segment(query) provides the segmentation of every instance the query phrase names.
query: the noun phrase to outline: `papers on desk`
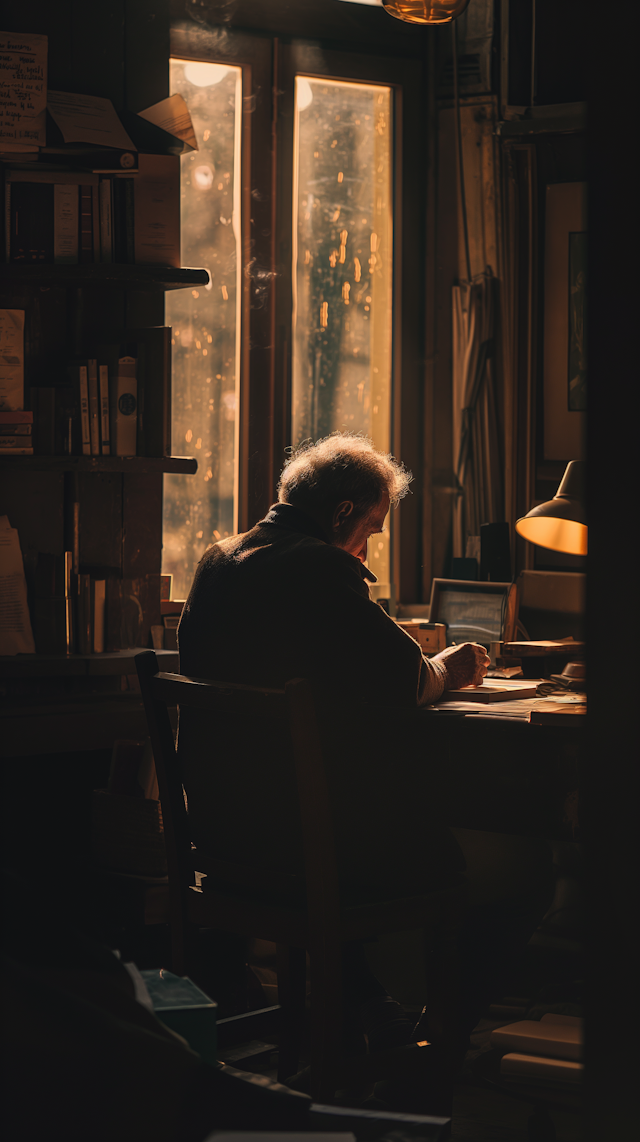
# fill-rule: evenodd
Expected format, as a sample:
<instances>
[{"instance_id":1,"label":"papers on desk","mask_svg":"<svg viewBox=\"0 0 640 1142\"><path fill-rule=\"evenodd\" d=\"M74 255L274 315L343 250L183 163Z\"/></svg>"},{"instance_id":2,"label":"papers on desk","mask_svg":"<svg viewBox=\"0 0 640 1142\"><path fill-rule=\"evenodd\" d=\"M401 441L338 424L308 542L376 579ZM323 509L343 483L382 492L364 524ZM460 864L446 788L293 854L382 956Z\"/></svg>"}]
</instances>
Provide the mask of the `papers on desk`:
<instances>
[{"instance_id":1,"label":"papers on desk","mask_svg":"<svg viewBox=\"0 0 640 1142\"><path fill-rule=\"evenodd\" d=\"M491 679L476 687L470 687L445 691L442 701L454 701L477 704L481 704L510 701L535 697L537 686L535 682L493 680Z\"/></svg>"},{"instance_id":2,"label":"papers on desk","mask_svg":"<svg viewBox=\"0 0 640 1142\"><path fill-rule=\"evenodd\" d=\"M452 701L442 702L437 708L446 713L455 713L478 718L497 718L517 720L543 725L579 725L581 717L585 716L587 711L586 696L582 694L565 695L556 700L540 698L519 699L498 703L482 704L466 701Z\"/></svg>"}]
</instances>

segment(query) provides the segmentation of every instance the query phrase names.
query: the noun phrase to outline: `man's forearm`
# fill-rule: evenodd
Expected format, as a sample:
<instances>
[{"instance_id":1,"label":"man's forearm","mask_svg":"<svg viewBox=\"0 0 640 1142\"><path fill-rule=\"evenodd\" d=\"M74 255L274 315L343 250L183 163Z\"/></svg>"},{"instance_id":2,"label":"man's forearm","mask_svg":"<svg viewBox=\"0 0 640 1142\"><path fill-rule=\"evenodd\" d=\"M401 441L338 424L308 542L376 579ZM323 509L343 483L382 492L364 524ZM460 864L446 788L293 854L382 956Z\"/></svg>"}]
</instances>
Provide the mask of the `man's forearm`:
<instances>
[{"instance_id":1,"label":"man's forearm","mask_svg":"<svg viewBox=\"0 0 640 1142\"><path fill-rule=\"evenodd\" d=\"M420 673L418 700L418 706L430 705L436 703L444 693L447 675L446 665L434 659L428 659L423 656Z\"/></svg>"}]
</instances>

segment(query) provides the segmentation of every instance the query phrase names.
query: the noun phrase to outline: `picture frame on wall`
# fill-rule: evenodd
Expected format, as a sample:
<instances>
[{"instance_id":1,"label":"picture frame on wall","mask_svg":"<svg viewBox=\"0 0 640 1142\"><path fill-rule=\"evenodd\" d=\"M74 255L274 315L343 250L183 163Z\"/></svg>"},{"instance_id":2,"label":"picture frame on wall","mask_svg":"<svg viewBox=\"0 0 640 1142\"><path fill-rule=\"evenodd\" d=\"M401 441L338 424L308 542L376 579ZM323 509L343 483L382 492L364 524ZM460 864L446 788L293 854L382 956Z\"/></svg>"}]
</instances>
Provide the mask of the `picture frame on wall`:
<instances>
[{"instance_id":1,"label":"picture frame on wall","mask_svg":"<svg viewBox=\"0 0 640 1142\"><path fill-rule=\"evenodd\" d=\"M586 427L587 359L586 335L587 241L586 182L549 184L546 189L544 289L544 336L543 369L544 430L543 447L545 460L565 461L585 458L584 442Z\"/></svg>"}]
</instances>

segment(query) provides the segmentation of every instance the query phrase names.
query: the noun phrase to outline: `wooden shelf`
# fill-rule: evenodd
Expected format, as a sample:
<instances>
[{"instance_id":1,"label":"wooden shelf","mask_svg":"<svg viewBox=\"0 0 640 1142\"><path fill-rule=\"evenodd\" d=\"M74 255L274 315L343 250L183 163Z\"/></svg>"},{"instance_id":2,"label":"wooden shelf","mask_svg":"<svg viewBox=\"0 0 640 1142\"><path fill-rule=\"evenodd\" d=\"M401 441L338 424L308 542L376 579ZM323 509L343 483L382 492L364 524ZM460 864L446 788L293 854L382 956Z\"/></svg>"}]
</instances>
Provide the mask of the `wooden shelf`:
<instances>
[{"instance_id":1,"label":"wooden shelf","mask_svg":"<svg viewBox=\"0 0 640 1142\"><path fill-rule=\"evenodd\" d=\"M185 474L193 475L197 472L198 462L194 457L154 457L41 455L27 456L15 456L5 453L0 456L0 470L46 471L131 473L137 475L156 473Z\"/></svg>"},{"instance_id":2,"label":"wooden shelf","mask_svg":"<svg viewBox=\"0 0 640 1142\"><path fill-rule=\"evenodd\" d=\"M205 287L209 282L209 272L203 268L176 268L151 265L109 264L104 263L71 265L6 263L0 266L0 288L31 284L49 288L57 286L82 288L88 286L119 288L128 290L165 291L190 287Z\"/></svg>"}]
</instances>

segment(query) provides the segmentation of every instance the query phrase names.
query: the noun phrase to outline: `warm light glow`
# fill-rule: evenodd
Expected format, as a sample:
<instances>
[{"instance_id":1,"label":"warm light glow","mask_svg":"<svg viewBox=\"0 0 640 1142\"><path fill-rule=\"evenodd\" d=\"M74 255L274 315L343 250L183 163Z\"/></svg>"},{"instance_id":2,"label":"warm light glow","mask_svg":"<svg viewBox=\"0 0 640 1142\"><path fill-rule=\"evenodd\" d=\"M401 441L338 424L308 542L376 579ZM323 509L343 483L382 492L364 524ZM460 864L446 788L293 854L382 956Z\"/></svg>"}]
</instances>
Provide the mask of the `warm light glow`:
<instances>
[{"instance_id":1,"label":"warm light glow","mask_svg":"<svg viewBox=\"0 0 640 1142\"><path fill-rule=\"evenodd\" d=\"M469 0L383 0L383 7L389 14L403 21L425 25L432 25L448 23L460 16L468 6Z\"/></svg>"},{"instance_id":2,"label":"warm light glow","mask_svg":"<svg viewBox=\"0 0 640 1142\"><path fill-rule=\"evenodd\" d=\"M185 66L185 77L189 83L199 87L211 86L220 82L228 73L230 69L227 66L215 63L211 63L190 61Z\"/></svg>"},{"instance_id":3,"label":"warm light glow","mask_svg":"<svg viewBox=\"0 0 640 1142\"><path fill-rule=\"evenodd\" d=\"M313 102L313 92L308 79L303 76L296 76L296 100L298 108L301 111L306 109Z\"/></svg>"},{"instance_id":4,"label":"warm light glow","mask_svg":"<svg viewBox=\"0 0 640 1142\"><path fill-rule=\"evenodd\" d=\"M516 522L516 531L528 541L542 547L567 554L586 555L588 543L588 526L575 521L547 516L526 516Z\"/></svg>"}]
</instances>

